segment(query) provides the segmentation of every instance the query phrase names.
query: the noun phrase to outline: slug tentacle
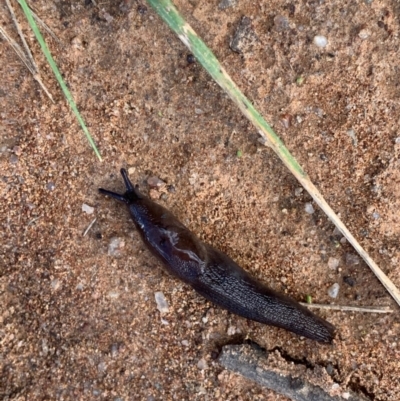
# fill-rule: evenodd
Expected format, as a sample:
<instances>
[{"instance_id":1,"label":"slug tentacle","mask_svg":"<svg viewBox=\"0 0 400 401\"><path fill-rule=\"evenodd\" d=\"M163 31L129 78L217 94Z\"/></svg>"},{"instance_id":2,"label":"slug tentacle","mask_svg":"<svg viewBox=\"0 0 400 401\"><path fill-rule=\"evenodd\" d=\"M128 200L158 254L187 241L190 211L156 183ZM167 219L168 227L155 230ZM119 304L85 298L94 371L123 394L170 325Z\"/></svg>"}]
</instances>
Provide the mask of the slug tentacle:
<instances>
[{"instance_id":1,"label":"slug tentacle","mask_svg":"<svg viewBox=\"0 0 400 401\"><path fill-rule=\"evenodd\" d=\"M335 329L333 325L309 311L294 300L269 288L257 280L244 270L225 254L202 242L171 213L167 209L145 197L133 186L128 177L126 170L120 169L126 186L126 191L124 195L119 194L103 189L98 189L102 193L108 195L126 204L136 227L144 242L152 253L163 263L167 270L188 284L202 296L234 313L246 318L263 323L279 327L314 340L329 343L333 340Z\"/></svg>"}]
</instances>

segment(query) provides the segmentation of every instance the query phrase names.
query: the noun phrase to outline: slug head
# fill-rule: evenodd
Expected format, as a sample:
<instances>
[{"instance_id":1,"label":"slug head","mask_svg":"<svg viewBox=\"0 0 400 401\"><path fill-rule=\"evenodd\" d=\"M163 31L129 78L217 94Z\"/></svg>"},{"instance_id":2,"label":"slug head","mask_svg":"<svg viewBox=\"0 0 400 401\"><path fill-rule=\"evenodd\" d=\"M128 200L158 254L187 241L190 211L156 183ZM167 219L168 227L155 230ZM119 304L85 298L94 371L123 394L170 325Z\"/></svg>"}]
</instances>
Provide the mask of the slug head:
<instances>
[{"instance_id":1,"label":"slug head","mask_svg":"<svg viewBox=\"0 0 400 401\"><path fill-rule=\"evenodd\" d=\"M99 187L99 192L114 198L121 202L125 203L129 205L129 204L143 198L139 191L135 188L129 179L128 175L126 170L122 168L120 171L124 181L126 188L126 192L123 194L119 194Z\"/></svg>"}]
</instances>

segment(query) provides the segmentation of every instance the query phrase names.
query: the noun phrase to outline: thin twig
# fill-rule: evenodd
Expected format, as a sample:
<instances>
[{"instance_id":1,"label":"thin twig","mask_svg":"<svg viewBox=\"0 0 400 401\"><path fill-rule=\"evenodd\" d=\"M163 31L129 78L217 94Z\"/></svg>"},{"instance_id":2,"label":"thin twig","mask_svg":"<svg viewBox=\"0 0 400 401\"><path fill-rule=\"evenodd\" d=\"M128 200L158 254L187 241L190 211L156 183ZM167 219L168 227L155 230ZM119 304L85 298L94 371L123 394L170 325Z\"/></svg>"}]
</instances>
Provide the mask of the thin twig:
<instances>
[{"instance_id":1,"label":"thin twig","mask_svg":"<svg viewBox=\"0 0 400 401\"><path fill-rule=\"evenodd\" d=\"M61 45L62 45L62 42L61 41L46 23L33 11L31 6L29 5L28 5L34 18L39 25L43 27L43 29L47 31L50 36L57 42ZM21 4L20 1L21 0L18 0L18 3Z\"/></svg>"},{"instance_id":2,"label":"thin twig","mask_svg":"<svg viewBox=\"0 0 400 401\"><path fill-rule=\"evenodd\" d=\"M300 304L309 308L324 309L329 310L352 311L358 312L381 313L391 313L394 311L388 306L375 306L363 307L349 306L335 305L325 304L305 303L301 302Z\"/></svg>"},{"instance_id":3,"label":"thin twig","mask_svg":"<svg viewBox=\"0 0 400 401\"><path fill-rule=\"evenodd\" d=\"M34 72L34 71L33 67L29 61L20 45L11 38L4 28L0 26L0 32L13 49L17 55L31 73L33 76Z\"/></svg>"},{"instance_id":4,"label":"thin twig","mask_svg":"<svg viewBox=\"0 0 400 401\"><path fill-rule=\"evenodd\" d=\"M400 306L400 292L393 283L370 257L328 204L319 191L311 181L308 175L289 151L279 137L254 106L233 81L215 56L187 22L183 18L170 0L146 0L159 15L178 36L200 63L227 94L243 113L253 124L261 134L265 142L276 154L312 197L315 201L351 244L368 265L390 294Z\"/></svg>"},{"instance_id":5,"label":"thin twig","mask_svg":"<svg viewBox=\"0 0 400 401\"><path fill-rule=\"evenodd\" d=\"M33 57L29 47L25 39L24 35L17 19L13 8L9 0L6 0L7 5L12 19L25 49L25 53L22 49L9 35L8 36L3 28L1 32L10 44L31 73L33 77L39 84L42 88L51 101L54 103L53 97L44 84L41 78L38 67Z\"/></svg>"},{"instance_id":6,"label":"thin twig","mask_svg":"<svg viewBox=\"0 0 400 401\"><path fill-rule=\"evenodd\" d=\"M85 237L90 230L96 221L98 219L96 218L95 217L86 229L83 234L83 237Z\"/></svg>"},{"instance_id":7,"label":"thin twig","mask_svg":"<svg viewBox=\"0 0 400 401\"><path fill-rule=\"evenodd\" d=\"M6 0L7 5L9 9L10 14L18 33L25 49L25 53L30 61L34 71L34 73L38 74L38 68L30 50L30 49L26 41L23 33L19 23L17 19L13 8L9 0Z\"/></svg>"}]
</instances>

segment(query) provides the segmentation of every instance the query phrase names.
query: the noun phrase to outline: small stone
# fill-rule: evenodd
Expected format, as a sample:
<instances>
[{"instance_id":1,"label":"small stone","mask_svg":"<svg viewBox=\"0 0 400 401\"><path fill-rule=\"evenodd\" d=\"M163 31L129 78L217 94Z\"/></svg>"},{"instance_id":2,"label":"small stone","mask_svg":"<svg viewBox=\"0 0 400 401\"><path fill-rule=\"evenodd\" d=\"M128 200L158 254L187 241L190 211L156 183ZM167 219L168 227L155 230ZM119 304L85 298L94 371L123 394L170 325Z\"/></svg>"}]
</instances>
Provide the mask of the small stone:
<instances>
[{"instance_id":1,"label":"small stone","mask_svg":"<svg viewBox=\"0 0 400 401\"><path fill-rule=\"evenodd\" d=\"M233 39L231 40L230 47L232 50L238 53L243 53L249 50L251 46L258 42L259 40L252 27L252 23L250 18L246 16L243 16L235 32Z\"/></svg>"},{"instance_id":2,"label":"small stone","mask_svg":"<svg viewBox=\"0 0 400 401\"><path fill-rule=\"evenodd\" d=\"M332 298L337 298L337 297L339 293L340 285L338 283L334 283L328 290L328 295Z\"/></svg>"},{"instance_id":3,"label":"small stone","mask_svg":"<svg viewBox=\"0 0 400 401\"><path fill-rule=\"evenodd\" d=\"M129 167L128 169L128 173L129 175L133 175L135 172L136 168L134 167Z\"/></svg>"},{"instance_id":4,"label":"small stone","mask_svg":"<svg viewBox=\"0 0 400 401\"><path fill-rule=\"evenodd\" d=\"M119 351L119 344L117 343L113 343L111 346L111 351L110 349L111 355L114 358L118 355Z\"/></svg>"},{"instance_id":5,"label":"small stone","mask_svg":"<svg viewBox=\"0 0 400 401\"><path fill-rule=\"evenodd\" d=\"M236 6L238 2L238 0L223 0L218 4L218 8L222 10L232 7Z\"/></svg>"},{"instance_id":6,"label":"small stone","mask_svg":"<svg viewBox=\"0 0 400 401\"><path fill-rule=\"evenodd\" d=\"M338 267L340 262L339 259L331 257L330 257L328 261L328 267L333 270L336 270Z\"/></svg>"},{"instance_id":7,"label":"small stone","mask_svg":"<svg viewBox=\"0 0 400 401\"><path fill-rule=\"evenodd\" d=\"M347 131L347 135L352 139L352 142L354 146L357 146L358 142L356 134L354 130L352 129L351 129Z\"/></svg>"},{"instance_id":8,"label":"small stone","mask_svg":"<svg viewBox=\"0 0 400 401\"><path fill-rule=\"evenodd\" d=\"M236 334L237 330L235 326L229 326L227 332L228 335L231 336L235 334Z\"/></svg>"},{"instance_id":9,"label":"small stone","mask_svg":"<svg viewBox=\"0 0 400 401\"><path fill-rule=\"evenodd\" d=\"M400 137L396 137L395 142L396 144L400 144Z\"/></svg>"},{"instance_id":10,"label":"small stone","mask_svg":"<svg viewBox=\"0 0 400 401\"><path fill-rule=\"evenodd\" d=\"M159 291L154 293L157 306L158 311L159 310L161 314L164 314L169 312L169 306L167 301L163 293L164 292Z\"/></svg>"},{"instance_id":11,"label":"small stone","mask_svg":"<svg viewBox=\"0 0 400 401\"><path fill-rule=\"evenodd\" d=\"M208 368L208 366L206 360L203 358L198 361L197 366L200 370L204 370Z\"/></svg>"},{"instance_id":12,"label":"small stone","mask_svg":"<svg viewBox=\"0 0 400 401\"><path fill-rule=\"evenodd\" d=\"M313 214L315 211L315 210L312 204L310 203L306 203L305 206L305 212L309 214Z\"/></svg>"},{"instance_id":13,"label":"small stone","mask_svg":"<svg viewBox=\"0 0 400 401\"><path fill-rule=\"evenodd\" d=\"M376 220L380 218L380 214L379 213L375 211L375 212L372 213L372 217Z\"/></svg>"},{"instance_id":14,"label":"small stone","mask_svg":"<svg viewBox=\"0 0 400 401\"><path fill-rule=\"evenodd\" d=\"M182 339L181 344L187 347L189 346L189 341L187 340L183 340Z\"/></svg>"},{"instance_id":15,"label":"small stone","mask_svg":"<svg viewBox=\"0 0 400 401\"><path fill-rule=\"evenodd\" d=\"M55 185L54 182L48 182L46 186L47 190L52 191L55 189Z\"/></svg>"},{"instance_id":16,"label":"small stone","mask_svg":"<svg viewBox=\"0 0 400 401\"><path fill-rule=\"evenodd\" d=\"M165 182L158 177L154 176L147 178L147 182L151 189L152 188L160 188L165 185Z\"/></svg>"},{"instance_id":17,"label":"small stone","mask_svg":"<svg viewBox=\"0 0 400 401\"><path fill-rule=\"evenodd\" d=\"M327 46L328 42L327 38L326 37L321 35L316 35L318 36L315 36L313 41L316 46L321 48L325 48Z\"/></svg>"},{"instance_id":18,"label":"small stone","mask_svg":"<svg viewBox=\"0 0 400 401\"><path fill-rule=\"evenodd\" d=\"M78 283L76 287L75 286L76 290L81 291L85 288L84 287L83 283Z\"/></svg>"},{"instance_id":19,"label":"small stone","mask_svg":"<svg viewBox=\"0 0 400 401\"><path fill-rule=\"evenodd\" d=\"M118 291L112 291L114 290L108 292L108 297L112 299L116 299L119 298L120 294Z\"/></svg>"},{"instance_id":20,"label":"small stone","mask_svg":"<svg viewBox=\"0 0 400 401\"><path fill-rule=\"evenodd\" d=\"M367 39L371 34L371 32L367 29L362 29L358 34L359 38L363 40Z\"/></svg>"},{"instance_id":21,"label":"small stone","mask_svg":"<svg viewBox=\"0 0 400 401\"><path fill-rule=\"evenodd\" d=\"M292 116L290 114L286 113L287 114L282 114L280 117L280 122L285 129L289 129L291 126L292 120Z\"/></svg>"},{"instance_id":22,"label":"small stone","mask_svg":"<svg viewBox=\"0 0 400 401\"><path fill-rule=\"evenodd\" d=\"M195 108L195 114L199 115L203 114L203 110L199 108Z\"/></svg>"},{"instance_id":23,"label":"small stone","mask_svg":"<svg viewBox=\"0 0 400 401\"><path fill-rule=\"evenodd\" d=\"M12 154L9 159L10 163L13 164L17 164L19 159L18 160L18 156L14 154Z\"/></svg>"},{"instance_id":24,"label":"small stone","mask_svg":"<svg viewBox=\"0 0 400 401\"><path fill-rule=\"evenodd\" d=\"M71 46L76 49L79 50L83 50L84 48L82 40L80 37L77 36L71 39Z\"/></svg>"},{"instance_id":25,"label":"small stone","mask_svg":"<svg viewBox=\"0 0 400 401\"><path fill-rule=\"evenodd\" d=\"M357 255L348 253L345 255L345 259L346 265L350 266L359 265L360 261L359 257Z\"/></svg>"},{"instance_id":26,"label":"small stone","mask_svg":"<svg viewBox=\"0 0 400 401\"><path fill-rule=\"evenodd\" d=\"M303 192L303 188L301 187L297 188L296 187L294 194L295 192L295 196L297 197L301 196Z\"/></svg>"},{"instance_id":27,"label":"small stone","mask_svg":"<svg viewBox=\"0 0 400 401\"><path fill-rule=\"evenodd\" d=\"M343 281L351 287L353 287L356 283L355 279L349 276L344 276L343 279Z\"/></svg>"},{"instance_id":28,"label":"small stone","mask_svg":"<svg viewBox=\"0 0 400 401\"><path fill-rule=\"evenodd\" d=\"M278 15L274 17L274 22L275 30L279 32L281 32L289 29L289 23L288 19L284 16L280 15Z\"/></svg>"},{"instance_id":29,"label":"small stone","mask_svg":"<svg viewBox=\"0 0 400 401\"><path fill-rule=\"evenodd\" d=\"M125 246L125 242L123 238L117 237L112 237L108 246L108 255L116 257L118 257L122 256L123 250Z\"/></svg>"},{"instance_id":30,"label":"small stone","mask_svg":"<svg viewBox=\"0 0 400 401\"><path fill-rule=\"evenodd\" d=\"M94 213L94 208L84 203L82 205L82 211L88 214L89 214L89 215Z\"/></svg>"},{"instance_id":31,"label":"small stone","mask_svg":"<svg viewBox=\"0 0 400 401\"><path fill-rule=\"evenodd\" d=\"M54 279L53 281L52 279L51 285L52 289L56 291L57 290L61 287L61 281L58 279Z\"/></svg>"}]
</instances>

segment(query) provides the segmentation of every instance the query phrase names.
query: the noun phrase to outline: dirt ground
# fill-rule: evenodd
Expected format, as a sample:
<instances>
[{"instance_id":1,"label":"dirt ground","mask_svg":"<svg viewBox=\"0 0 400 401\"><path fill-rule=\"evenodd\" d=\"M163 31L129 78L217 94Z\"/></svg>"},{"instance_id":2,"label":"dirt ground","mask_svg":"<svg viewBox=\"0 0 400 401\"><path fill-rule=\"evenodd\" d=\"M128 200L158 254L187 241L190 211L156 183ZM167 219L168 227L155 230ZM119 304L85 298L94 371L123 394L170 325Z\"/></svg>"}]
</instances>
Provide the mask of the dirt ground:
<instances>
[{"instance_id":1,"label":"dirt ground","mask_svg":"<svg viewBox=\"0 0 400 401\"><path fill-rule=\"evenodd\" d=\"M17 14L55 103L51 103L9 46L0 39L0 137L1 243L0 398L4 400L287 400L280 396L222 368L217 359L222 346L249 340L282 357L290 365L304 365L313 379L344 394L350 390L376 401L400 400L400 310L367 266L359 258L317 206L309 214L311 200L274 154L259 142L258 133L196 61L192 62L187 49L144 1L88 1L31 1L37 14L49 25L61 42L45 37L104 159L100 164L84 137L19 10ZM174 3L214 52L235 81L277 131L329 203L386 274L400 287L400 146L399 3L395 1L362 0L354 2L292 1L275 0L250 2L241 0L225 9L218 0L180 0ZM97 187L123 191L119 168L128 168L132 181L173 212L203 240L224 251L247 270L272 287L303 301L308 293L314 302L361 306L390 305L393 314L316 311L336 326L339 333L332 346L318 344L282 330L251 322L215 307L166 273L141 242L124 207L98 193ZM0 4L0 23L18 41L5 3ZM169 304L169 312L160 316L153 294L161 290ZM245 39L231 46L232 39L245 22ZM335 283L340 284L339 296L332 300L327 291ZM156 189L149 187L150 177L158 177L166 184ZM317 34L328 39L327 47L318 47L313 40ZM110 242L117 243L117 249L110 252Z\"/></svg>"}]
</instances>

